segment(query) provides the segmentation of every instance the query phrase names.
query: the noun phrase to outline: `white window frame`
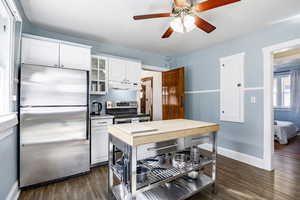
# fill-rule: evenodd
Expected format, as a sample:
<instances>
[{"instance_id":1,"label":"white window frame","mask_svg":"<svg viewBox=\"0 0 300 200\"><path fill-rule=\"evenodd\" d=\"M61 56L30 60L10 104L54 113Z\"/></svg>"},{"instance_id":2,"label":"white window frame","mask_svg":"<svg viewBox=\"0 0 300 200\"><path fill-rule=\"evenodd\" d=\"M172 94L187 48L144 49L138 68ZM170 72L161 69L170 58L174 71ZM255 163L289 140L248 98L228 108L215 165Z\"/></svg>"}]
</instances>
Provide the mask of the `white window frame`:
<instances>
[{"instance_id":1,"label":"white window frame","mask_svg":"<svg viewBox=\"0 0 300 200\"><path fill-rule=\"evenodd\" d=\"M284 97L282 85L282 78L287 77L291 77L291 74L290 73L286 73L284 74L276 75L275 74L274 79L277 79L277 103L276 107L274 104L274 108L277 110L287 110L287 111L291 109L291 105L289 106L284 106L283 104L284 100L283 99ZM290 94L291 96L291 93Z\"/></svg>"},{"instance_id":2,"label":"white window frame","mask_svg":"<svg viewBox=\"0 0 300 200\"><path fill-rule=\"evenodd\" d=\"M0 109L0 116L3 115L7 115L11 110L11 101L10 103L11 95L11 86L12 68L13 68L12 61L12 42L12 33L11 27L12 29L12 22L11 24L12 19L10 13L10 12L6 4L6 2L2 1L0 3L1 3L8 15L8 19L9 21L7 29L9 31L9 42L10 40L9 49L9 56L8 65L6 66L0 66L1 85L0 90L0 95L3 97ZM1 32L3 31L4 27L1 26Z\"/></svg>"},{"instance_id":3,"label":"white window frame","mask_svg":"<svg viewBox=\"0 0 300 200\"><path fill-rule=\"evenodd\" d=\"M1 78L5 84L0 87L1 90L4 90L4 93L0 92L1 98L4 98L3 104L0 108L0 139L4 138L3 131L7 129L16 125L17 123L17 117L16 112L14 112L15 108L13 106L13 101L16 101L16 98L13 97L13 91L15 82L14 77L15 59L14 61L15 55L15 41L15 27L15 23L18 21L22 22L20 15L13 0L0 0L0 2L4 7L8 14L9 18L9 25L10 37L9 62L8 66L1 67L0 71L4 72L0 74Z\"/></svg>"}]
</instances>

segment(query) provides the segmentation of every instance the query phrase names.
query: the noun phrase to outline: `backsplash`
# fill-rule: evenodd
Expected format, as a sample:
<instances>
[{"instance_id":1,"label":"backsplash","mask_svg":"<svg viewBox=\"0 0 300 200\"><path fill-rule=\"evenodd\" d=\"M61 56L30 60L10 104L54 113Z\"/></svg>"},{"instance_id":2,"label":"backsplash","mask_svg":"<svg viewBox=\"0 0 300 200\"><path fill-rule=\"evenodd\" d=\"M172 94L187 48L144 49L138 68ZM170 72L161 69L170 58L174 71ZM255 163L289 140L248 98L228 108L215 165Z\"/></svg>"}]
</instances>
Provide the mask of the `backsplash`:
<instances>
[{"instance_id":1,"label":"backsplash","mask_svg":"<svg viewBox=\"0 0 300 200\"><path fill-rule=\"evenodd\" d=\"M108 101L136 101L137 99L138 91L130 90L121 90L109 89L107 94L105 95L91 95L90 98L90 103L92 106L92 102L96 100L101 102L103 106L102 112L101 113L105 114L105 102Z\"/></svg>"}]
</instances>

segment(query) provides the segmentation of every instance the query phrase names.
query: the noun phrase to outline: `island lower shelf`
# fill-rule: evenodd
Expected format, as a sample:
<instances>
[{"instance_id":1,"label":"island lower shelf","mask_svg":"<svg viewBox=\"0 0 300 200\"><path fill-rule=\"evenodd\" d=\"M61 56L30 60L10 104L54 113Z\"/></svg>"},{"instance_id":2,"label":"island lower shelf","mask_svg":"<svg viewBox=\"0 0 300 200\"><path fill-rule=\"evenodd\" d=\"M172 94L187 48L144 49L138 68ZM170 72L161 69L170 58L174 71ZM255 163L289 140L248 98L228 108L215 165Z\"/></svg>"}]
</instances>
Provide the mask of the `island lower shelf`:
<instances>
[{"instance_id":1,"label":"island lower shelf","mask_svg":"<svg viewBox=\"0 0 300 200\"><path fill-rule=\"evenodd\" d=\"M155 171L155 173L151 171L148 176L146 181L142 183L137 183L137 191L143 192L149 190L165 183L167 183L184 176L194 171L199 171L205 167L213 163L212 159L208 157L203 157L199 163L195 164L191 164L187 167L183 168L178 168L174 167L170 164L167 164L161 165L157 162L151 162L153 163L147 165L147 167L151 170L160 169ZM119 166L114 165L112 167L114 174L119 180L120 181L122 181L122 168Z\"/></svg>"},{"instance_id":2,"label":"island lower shelf","mask_svg":"<svg viewBox=\"0 0 300 200\"><path fill-rule=\"evenodd\" d=\"M137 192L136 196L136 200L162 200L160 199L167 200L183 200L188 198L199 192L207 187L211 186L215 182L210 177L205 175L201 175L196 180L185 177L179 178L169 183L166 183L162 185L158 185L152 189L142 192ZM126 191L126 188L122 188L122 183L113 187L112 191L114 195L117 200L124 200L131 199L131 194Z\"/></svg>"}]
</instances>

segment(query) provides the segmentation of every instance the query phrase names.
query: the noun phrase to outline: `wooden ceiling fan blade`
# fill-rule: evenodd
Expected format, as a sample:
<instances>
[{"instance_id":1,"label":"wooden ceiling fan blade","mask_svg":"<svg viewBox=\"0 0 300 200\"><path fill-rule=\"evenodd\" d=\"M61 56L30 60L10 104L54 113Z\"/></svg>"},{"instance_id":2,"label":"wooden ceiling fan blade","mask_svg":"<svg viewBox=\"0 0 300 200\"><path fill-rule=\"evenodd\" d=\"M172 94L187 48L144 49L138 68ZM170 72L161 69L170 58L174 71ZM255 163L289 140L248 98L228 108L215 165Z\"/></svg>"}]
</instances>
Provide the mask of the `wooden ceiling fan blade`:
<instances>
[{"instance_id":1,"label":"wooden ceiling fan blade","mask_svg":"<svg viewBox=\"0 0 300 200\"><path fill-rule=\"evenodd\" d=\"M216 27L211 24L203 19L197 16L195 16L195 25L200 29L206 32L206 33L210 33L216 29Z\"/></svg>"},{"instance_id":2,"label":"wooden ceiling fan blade","mask_svg":"<svg viewBox=\"0 0 300 200\"><path fill-rule=\"evenodd\" d=\"M200 3L198 3L195 7L196 12L202 12L219 7L234 3L241 1L242 0L207 0L207 1Z\"/></svg>"},{"instance_id":3,"label":"wooden ceiling fan blade","mask_svg":"<svg viewBox=\"0 0 300 200\"><path fill-rule=\"evenodd\" d=\"M164 34L163 34L162 38L169 38L174 31L170 26Z\"/></svg>"},{"instance_id":4,"label":"wooden ceiling fan blade","mask_svg":"<svg viewBox=\"0 0 300 200\"><path fill-rule=\"evenodd\" d=\"M134 16L133 19L136 20L141 20L145 19L158 18L167 17L171 17L171 13L157 13L159 14L154 14L142 15Z\"/></svg>"}]
</instances>

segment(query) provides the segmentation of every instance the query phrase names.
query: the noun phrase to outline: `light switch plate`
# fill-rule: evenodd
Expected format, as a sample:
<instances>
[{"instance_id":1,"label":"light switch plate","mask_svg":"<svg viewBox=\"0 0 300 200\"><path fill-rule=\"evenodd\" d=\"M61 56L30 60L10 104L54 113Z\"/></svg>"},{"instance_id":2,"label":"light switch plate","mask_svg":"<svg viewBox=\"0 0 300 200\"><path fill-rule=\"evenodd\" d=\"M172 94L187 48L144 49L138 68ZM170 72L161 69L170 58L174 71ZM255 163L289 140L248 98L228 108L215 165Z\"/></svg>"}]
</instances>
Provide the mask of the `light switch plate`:
<instances>
[{"instance_id":1,"label":"light switch plate","mask_svg":"<svg viewBox=\"0 0 300 200\"><path fill-rule=\"evenodd\" d=\"M256 104L256 97L255 96L251 96L251 100L250 100L252 104Z\"/></svg>"}]
</instances>

